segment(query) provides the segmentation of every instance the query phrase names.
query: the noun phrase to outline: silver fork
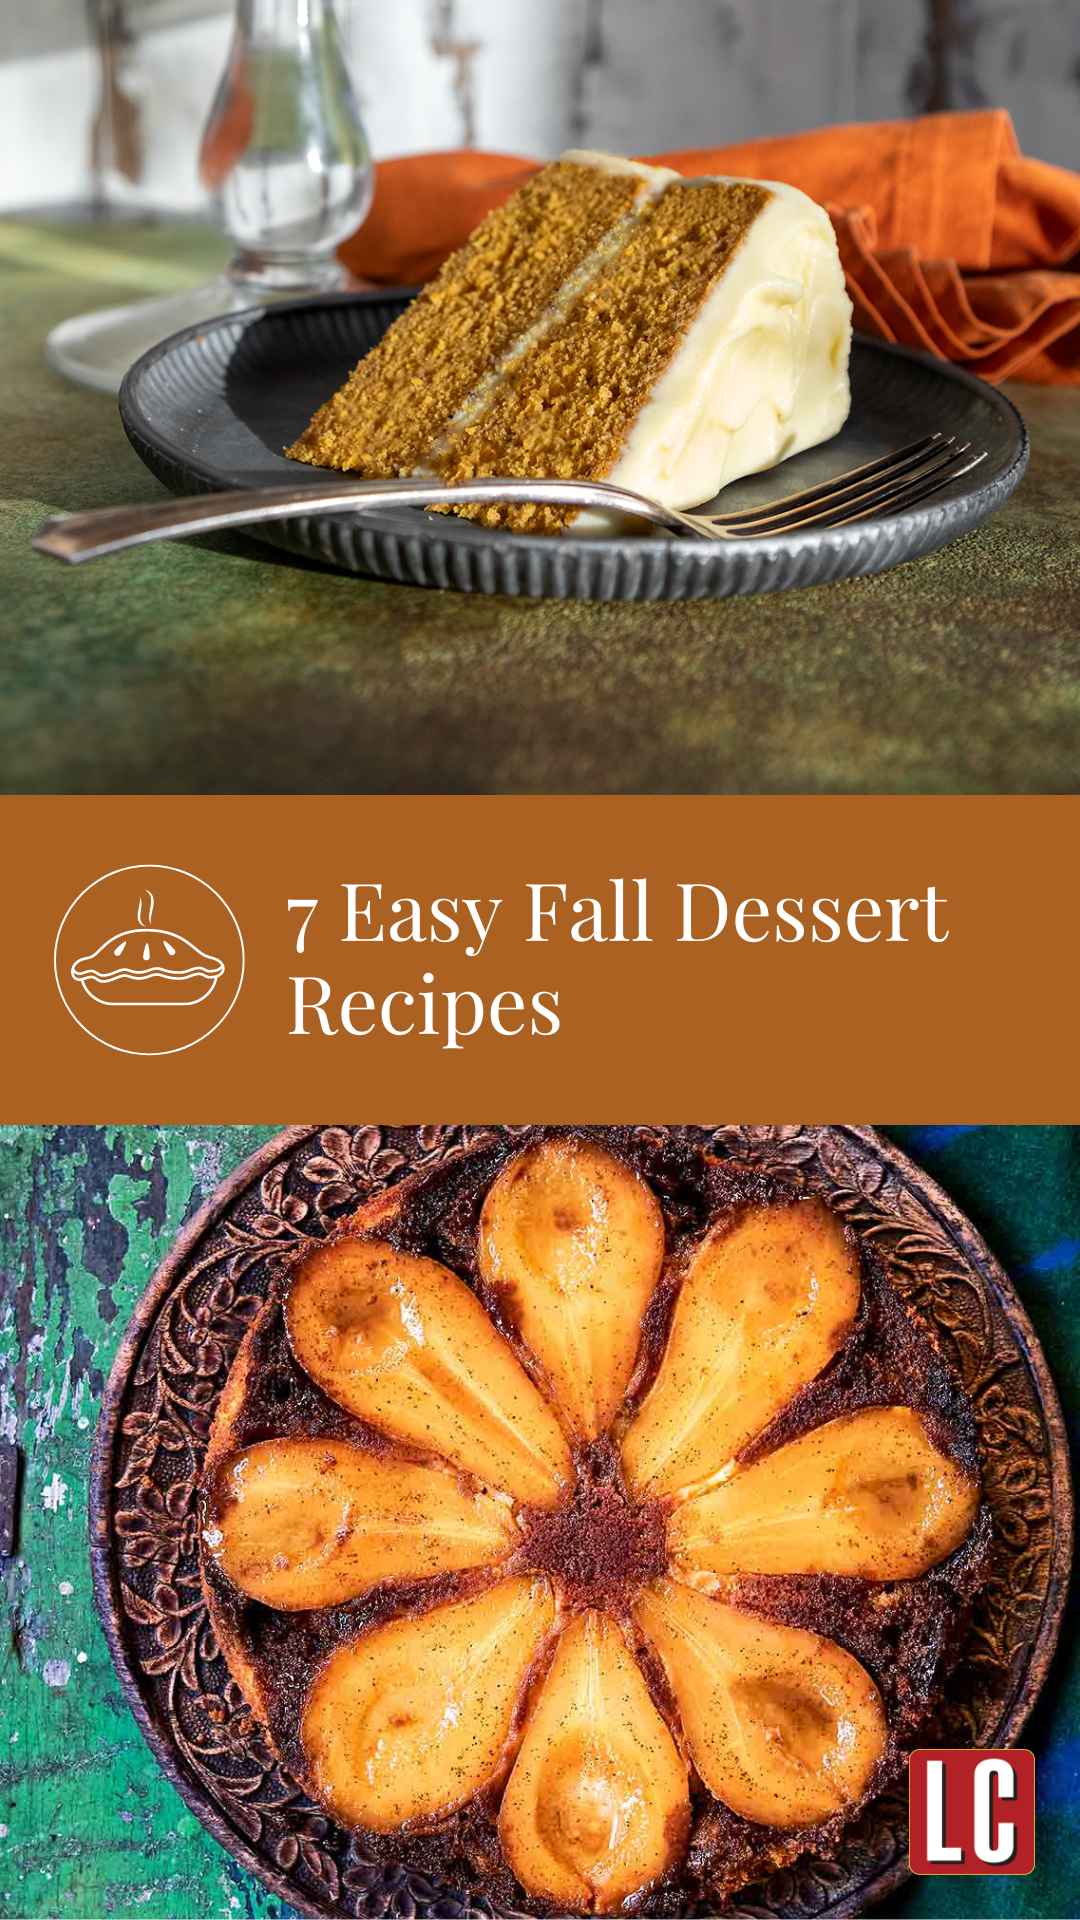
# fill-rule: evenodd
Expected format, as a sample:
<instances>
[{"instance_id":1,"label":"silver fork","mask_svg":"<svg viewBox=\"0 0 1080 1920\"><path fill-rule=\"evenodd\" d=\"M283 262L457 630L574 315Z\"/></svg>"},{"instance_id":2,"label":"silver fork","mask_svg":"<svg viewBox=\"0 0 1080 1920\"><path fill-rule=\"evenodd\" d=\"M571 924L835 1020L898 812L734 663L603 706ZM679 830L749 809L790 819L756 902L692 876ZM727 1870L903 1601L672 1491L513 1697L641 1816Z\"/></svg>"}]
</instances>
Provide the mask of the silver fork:
<instances>
[{"instance_id":1,"label":"silver fork","mask_svg":"<svg viewBox=\"0 0 1080 1920\"><path fill-rule=\"evenodd\" d=\"M485 503L529 503L604 510L644 521L668 533L708 540L762 539L818 526L838 526L914 505L978 465L987 457L953 435L934 433L841 475L762 506L729 513L687 513L670 508L644 495L604 482L507 479L486 479L452 487L432 482L335 479L301 485L264 487L167 499L155 504L92 510L48 518L32 541L37 550L74 564L144 543L323 512L348 512L399 505L425 506Z\"/></svg>"}]
</instances>

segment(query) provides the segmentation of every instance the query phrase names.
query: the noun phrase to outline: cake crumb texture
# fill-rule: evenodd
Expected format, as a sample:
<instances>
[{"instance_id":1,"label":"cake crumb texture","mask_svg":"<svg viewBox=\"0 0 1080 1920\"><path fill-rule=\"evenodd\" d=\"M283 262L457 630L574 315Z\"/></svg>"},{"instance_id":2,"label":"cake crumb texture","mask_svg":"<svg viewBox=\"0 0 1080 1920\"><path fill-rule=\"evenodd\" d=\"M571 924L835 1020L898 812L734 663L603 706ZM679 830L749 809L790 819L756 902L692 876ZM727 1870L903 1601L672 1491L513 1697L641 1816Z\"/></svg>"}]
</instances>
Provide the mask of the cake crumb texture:
<instances>
[{"instance_id":1,"label":"cake crumb texture","mask_svg":"<svg viewBox=\"0 0 1080 1920\"><path fill-rule=\"evenodd\" d=\"M562 160L530 179L505 206L493 212L323 407L288 452L292 459L378 478L407 476L422 462L479 383L523 331L531 327L568 278L642 195L645 186L640 176Z\"/></svg>"},{"instance_id":2,"label":"cake crumb texture","mask_svg":"<svg viewBox=\"0 0 1080 1920\"><path fill-rule=\"evenodd\" d=\"M504 376L484 413L452 435L434 464L446 483L459 484L484 476L600 479L609 474L621 454L635 419L681 344L707 296L726 269L745 233L770 199L768 189L752 182L675 183L644 209L618 254L587 284L564 317ZM463 516L529 533L555 532L572 522L574 510L528 505L455 508Z\"/></svg>"}]
</instances>

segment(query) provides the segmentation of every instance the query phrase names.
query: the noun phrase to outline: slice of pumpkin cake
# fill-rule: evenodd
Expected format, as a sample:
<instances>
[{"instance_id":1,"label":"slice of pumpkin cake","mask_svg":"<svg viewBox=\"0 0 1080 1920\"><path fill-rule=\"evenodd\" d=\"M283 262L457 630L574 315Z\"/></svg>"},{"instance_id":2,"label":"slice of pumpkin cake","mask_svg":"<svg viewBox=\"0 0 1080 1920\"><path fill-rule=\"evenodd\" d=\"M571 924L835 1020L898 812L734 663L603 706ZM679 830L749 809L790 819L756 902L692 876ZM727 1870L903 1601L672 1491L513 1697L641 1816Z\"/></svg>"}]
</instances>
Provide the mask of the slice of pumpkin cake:
<instances>
[{"instance_id":1,"label":"slice of pumpkin cake","mask_svg":"<svg viewBox=\"0 0 1080 1920\"><path fill-rule=\"evenodd\" d=\"M452 485L487 476L607 479L683 509L702 504L739 476L767 467L834 435L848 416L851 311L832 227L825 211L792 186L725 178L691 179L610 155L572 152L534 177L485 221L316 415L289 457L370 477L433 475ZM463 505L468 517L529 532L558 531L583 518L567 508Z\"/></svg>"}]
</instances>

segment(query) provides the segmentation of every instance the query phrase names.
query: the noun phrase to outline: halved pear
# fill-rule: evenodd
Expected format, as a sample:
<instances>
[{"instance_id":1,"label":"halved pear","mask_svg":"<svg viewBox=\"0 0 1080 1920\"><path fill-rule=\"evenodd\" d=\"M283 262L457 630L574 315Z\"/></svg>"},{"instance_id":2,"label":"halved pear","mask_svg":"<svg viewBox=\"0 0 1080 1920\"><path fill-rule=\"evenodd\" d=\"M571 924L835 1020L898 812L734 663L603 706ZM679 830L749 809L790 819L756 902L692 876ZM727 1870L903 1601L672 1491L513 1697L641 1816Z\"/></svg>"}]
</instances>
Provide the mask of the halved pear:
<instances>
[{"instance_id":1,"label":"halved pear","mask_svg":"<svg viewBox=\"0 0 1080 1920\"><path fill-rule=\"evenodd\" d=\"M572 1476L569 1448L556 1418L471 1290L437 1261L399 1251L386 1241L347 1237L314 1251L297 1268L285 1305L293 1352L311 1376L341 1406L393 1437L432 1452L529 1504L554 1506Z\"/></svg>"},{"instance_id":2,"label":"halved pear","mask_svg":"<svg viewBox=\"0 0 1080 1920\"><path fill-rule=\"evenodd\" d=\"M680 1288L667 1346L655 1380L622 1440L623 1465L631 1488L654 1496L679 1492L717 1472L808 1382L824 1368L848 1337L859 1305L860 1285L857 1257L837 1218L819 1200L809 1199L774 1207L756 1208L712 1230L697 1249Z\"/></svg>"},{"instance_id":3,"label":"halved pear","mask_svg":"<svg viewBox=\"0 0 1080 1920\"><path fill-rule=\"evenodd\" d=\"M886 1724L882 1701L872 1678L852 1656L830 1640L747 1613L667 1579L639 1594L634 1616L660 1658L673 1693L692 1760L709 1791L745 1819L786 1829L810 1826L854 1803L865 1791L885 1744Z\"/></svg>"},{"instance_id":4,"label":"halved pear","mask_svg":"<svg viewBox=\"0 0 1080 1920\"><path fill-rule=\"evenodd\" d=\"M919 1415L908 1407L873 1407L826 1423L683 1504L671 1517L668 1542L677 1562L717 1573L842 1574L880 1581L912 1579L951 1554L971 1529L979 1499L978 1485L956 1462L935 1448Z\"/></svg>"},{"instance_id":5,"label":"halved pear","mask_svg":"<svg viewBox=\"0 0 1080 1920\"><path fill-rule=\"evenodd\" d=\"M478 1597L379 1626L336 1652L315 1678L304 1709L301 1736L318 1796L344 1823L387 1833L410 1821L427 1820L452 1812L477 1794L500 1769L512 1734L516 1709L534 1660L555 1616L551 1586L541 1577L504 1580Z\"/></svg>"},{"instance_id":6,"label":"halved pear","mask_svg":"<svg viewBox=\"0 0 1080 1920\"><path fill-rule=\"evenodd\" d=\"M297 1611L335 1605L360 1595L384 1580L421 1578L499 1562L519 1538L507 1504L465 1486L449 1471L376 1455L335 1439L285 1438L259 1442L223 1463L215 1480L210 1519L203 1536L210 1553L236 1587L269 1606Z\"/></svg>"},{"instance_id":7,"label":"halved pear","mask_svg":"<svg viewBox=\"0 0 1080 1920\"><path fill-rule=\"evenodd\" d=\"M664 1253L664 1222L656 1198L634 1170L594 1143L576 1136L554 1136L524 1150L507 1164L487 1194L480 1225L479 1263L482 1276L498 1294L501 1309L540 1362L564 1412L580 1435L591 1440L606 1430L620 1408L636 1360L643 1314L659 1277Z\"/></svg>"},{"instance_id":8,"label":"halved pear","mask_svg":"<svg viewBox=\"0 0 1080 1920\"><path fill-rule=\"evenodd\" d=\"M507 1860L526 1891L566 1912L610 1912L658 1878L681 1852L688 1832L690 1813L686 1767L616 1622L596 1611L576 1615L561 1639L552 1665L530 1713L522 1743L502 1801L498 1828Z\"/></svg>"}]
</instances>

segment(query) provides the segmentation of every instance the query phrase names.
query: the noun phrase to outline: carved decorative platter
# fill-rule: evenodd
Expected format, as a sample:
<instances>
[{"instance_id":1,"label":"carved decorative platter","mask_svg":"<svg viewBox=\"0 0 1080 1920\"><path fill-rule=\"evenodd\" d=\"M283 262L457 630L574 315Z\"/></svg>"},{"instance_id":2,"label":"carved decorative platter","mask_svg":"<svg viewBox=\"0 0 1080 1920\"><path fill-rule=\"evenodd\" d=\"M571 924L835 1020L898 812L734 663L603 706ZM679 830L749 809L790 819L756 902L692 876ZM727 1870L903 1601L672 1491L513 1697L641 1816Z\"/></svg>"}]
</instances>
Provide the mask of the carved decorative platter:
<instances>
[{"instance_id":1,"label":"carved decorative platter","mask_svg":"<svg viewBox=\"0 0 1080 1920\"><path fill-rule=\"evenodd\" d=\"M404 1175L523 1129L454 1125L390 1126L291 1127L273 1139L223 1183L186 1228L147 1287L123 1339L107 1387L91 1466L90 1527L96 1599L123 1689L159 1764L206 1827L237 1858L301 1914L324 1917L491 1915L491 1906L466 1886L448 1887L400 1864L371 1863L275 1762L226 1668L208 1621L199 1578L196 1493L209 1426L234 1353L281 1260L322 1237L337 1217ZM642 1128L685 1137L740 1165L780 1175L825 1198L882 1257L895 1287L933 1329L975 1408L994 1530L994 1560L932 1738L937 1744L1002 1746L1015 1742L1045 1678L1061 1622L1072 1548L1072 1498L1062 1414L1046 1363L1022 1304L980 1236L935 1183L871 1128L725 1127ZM735 1898L733 1914L787 1920L856 1915L906 1877L906 1797L893 1788L851 1826L836 1860L805 1858Z\"/></svg>"}]
</instances>

